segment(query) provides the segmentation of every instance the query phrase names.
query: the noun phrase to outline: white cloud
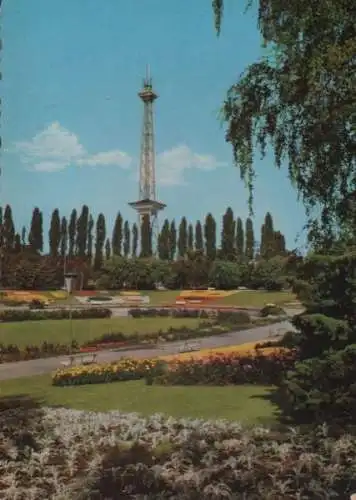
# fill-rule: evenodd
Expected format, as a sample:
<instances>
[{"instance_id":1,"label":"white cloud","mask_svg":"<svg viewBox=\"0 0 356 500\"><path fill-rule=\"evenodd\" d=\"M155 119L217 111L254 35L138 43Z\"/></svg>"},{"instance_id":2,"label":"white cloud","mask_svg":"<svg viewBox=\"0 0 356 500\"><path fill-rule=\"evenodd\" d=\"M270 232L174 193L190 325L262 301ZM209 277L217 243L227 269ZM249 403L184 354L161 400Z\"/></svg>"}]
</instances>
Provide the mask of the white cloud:
<instances>
[{"instance_id":1,"label":"white cloud","mask_svg":"<svg viewBox=\"0 0 356 500\"><path fill-rule=\"evenodd\" d=\"M129 168L132 164L132 157L126 152L119 150L113 150L98 152L90 155L81 143L78 136L61 126L58 122L54 122L45 129L36 135L29 141L16 142L15 151L20 154L23 163L33 170L40 172L54 172L62 170L70 166L117 166L123 168ZM165 151L158 154L156 160L156 180L159 185L165 186L186 185L185 176L188 170L195 169L205 171L211 171L226 164L217 160L213 155L195 153L187 145L181 145ZM134 178L138 180L138 160L135 166Z\"/></svg>"},{"instance_id":2,"label":"white cloud","mask_svg":"<svg viewBox=\"0 0 356 500\"><path fill-rule=\"evenodd\" d=\"M161 153L157 155L156 164L156 179L158 184L167 186L182 185L186 183L185 178L186 171L193 169L207 171L211 171L219 167L227 165L226 163L218 161L213 155L205 155L194 153L190 148L185 145L181 145Z\"/></svg>"},{"instance_id":3,"label":"white cloud","mask_svg":"<svg viewBox=\"0 0 356 500\"><path fill-rule=\"evenodd\" d=\"M131 162L131 157L126 153L118 150L114 150L92 154L88 153L75 134L62 127L58 122L54 122L41 132L36 135L29 141L16 142L15 146L16 150L21 155L22 161L28 165L31 169L41 172L52 172L65 169L66 167L75 165L84 166L98 166L109 165L127 168Z\"/></svg>"}]
</instances>

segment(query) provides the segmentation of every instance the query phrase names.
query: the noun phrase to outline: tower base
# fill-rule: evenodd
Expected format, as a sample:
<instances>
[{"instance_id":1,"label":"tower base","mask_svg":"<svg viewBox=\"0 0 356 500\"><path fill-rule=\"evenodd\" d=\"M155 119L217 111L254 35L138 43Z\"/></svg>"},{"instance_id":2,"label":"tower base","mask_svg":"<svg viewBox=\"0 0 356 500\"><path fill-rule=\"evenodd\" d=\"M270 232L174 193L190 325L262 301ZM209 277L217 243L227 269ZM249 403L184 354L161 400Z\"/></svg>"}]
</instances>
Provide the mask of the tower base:
<instances>
[{"instance_id":1,"label":"tower base","mask_svg":"<svg viewBox=\"0 0 356 500\"><path fill-rule=\"evenodd\" d=\"M129 204L132 208L136 210L139 216L139 232L141 228L142 217L146 215L150 216L150 221L152 236L152 243L153 255L156 255L158 250L157 246L159 233L158 214L159 211L165 209L166 205L162 203L155 200L145 199L143 200L139 200L135 202L130 202Z\"/></svg>"}]
</instances>

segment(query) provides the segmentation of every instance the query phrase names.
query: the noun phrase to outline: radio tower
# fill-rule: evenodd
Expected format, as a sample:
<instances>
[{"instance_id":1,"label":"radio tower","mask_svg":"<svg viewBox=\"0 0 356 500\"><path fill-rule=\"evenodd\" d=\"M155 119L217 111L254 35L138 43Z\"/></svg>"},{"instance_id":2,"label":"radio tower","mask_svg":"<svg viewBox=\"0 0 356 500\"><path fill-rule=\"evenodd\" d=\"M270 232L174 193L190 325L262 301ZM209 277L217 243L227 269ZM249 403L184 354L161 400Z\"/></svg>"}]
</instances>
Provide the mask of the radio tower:
<instances>
[{"instance_id":1,"label":"radio tower","mask_svg":"<svg viewBox=\"0 0 356 500\"><path fill-rule=\"evenodd\" d=\"M155 159L154 134L153 111L153 103L159 97L153 90L151 76L150 78L149 66L147 66L146 73L146 77L143 82L143 88L138 94L144 105L144 111L141 142L140 163L139 186L139 200L128 204L137 211L139 218L139 229L140 231L143 216L148 215L152 234L152 244L153 254L157 249L157 242L159 229L158 220L158 212L167 206L156 199Z\"/></svg>"}]
</instances>

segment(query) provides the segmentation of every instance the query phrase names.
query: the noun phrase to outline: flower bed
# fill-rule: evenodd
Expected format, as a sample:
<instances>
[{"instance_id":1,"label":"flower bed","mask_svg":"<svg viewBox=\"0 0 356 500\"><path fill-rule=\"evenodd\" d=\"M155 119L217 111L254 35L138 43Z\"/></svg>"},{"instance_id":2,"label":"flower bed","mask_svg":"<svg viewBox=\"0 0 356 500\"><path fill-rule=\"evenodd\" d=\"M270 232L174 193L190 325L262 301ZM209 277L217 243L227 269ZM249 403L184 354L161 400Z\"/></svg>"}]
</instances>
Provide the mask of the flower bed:
<instances>
[{"instance_id":1,"label":"flower bed","mask_svg":"<svg viewBox=\"0 0 356 500\"><path fill-rule=\"evenodd\" d=\"M279 383L281 379L288 370L292 369L297 358L296 351L280 349L273 352L265 353L261 350L254 353L243 353L217 354L195 359L175 360L168 362L168 369L164 373L151 377L151 382L163 385L226 385L249 384L257 384L274 385Z\"/></svg>"},{"instance_id":2,"label":"flower bed","mask_svg":"<svg viewBox=\"0 0 356 500\"><path fill-rule=\"evenodd\" d=\"M77 366L69 368L57 370L52 377L52 381L53 385L57 386L80 385L89 384L108 383L116 381L120 381L135 380L144 378L146 374L157 369L163 362L157 359L141 359L126 358L114 363L99 364L83 366Z\"/></svg>"},{"instance_id":3,"label":"flower bed","mask_svg":"<svg viewBox=\"0 0 356 500\"><path fill-rule=\"evenodd\" d=\"M54 385L79 385L138 379L146 377L148 383L155 383L165 385L229 385L249 383L276 384L284 373L293 367L296 359L296 351L269 348L266 353L261 350L255 351L228 352L208 355L202 354L195 358L191 355L189 359L179 359L179 355L171 359L164 357L149 359L137 359L131 358L108 364L100 364L62 369L55 372L52 380Z\"/></svg>"}]
</instances>

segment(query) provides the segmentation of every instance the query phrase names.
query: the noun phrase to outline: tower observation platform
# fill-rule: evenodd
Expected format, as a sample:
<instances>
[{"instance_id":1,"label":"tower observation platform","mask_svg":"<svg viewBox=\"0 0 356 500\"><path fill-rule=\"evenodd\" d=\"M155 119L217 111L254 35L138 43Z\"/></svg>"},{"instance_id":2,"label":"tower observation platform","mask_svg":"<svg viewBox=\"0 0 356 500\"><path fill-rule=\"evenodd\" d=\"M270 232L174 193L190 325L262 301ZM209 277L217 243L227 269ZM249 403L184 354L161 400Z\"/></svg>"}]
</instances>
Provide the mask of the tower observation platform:
<instances>
[{"instance_id":1,"label":"tower observation platform","mask_svg":"<svg viewBox=\"0 0 356 500\"><path fill-rule=\"evenodd\" d=\"M139 214L139 227L141 227L141 221L144 216L149 216L152 235L153 248L155 248L159 230L158 221L158 212L164 209L167 205L157 200L156 193L155 151L155 138L154 129L153 106L154 102L159 96L154 92L148 66L146 76L143 82L143 86L138 95L143 102L144 108L141 141L139 173L139 197L137 201L128 203Z\"/></svg>"}]
</instances>

